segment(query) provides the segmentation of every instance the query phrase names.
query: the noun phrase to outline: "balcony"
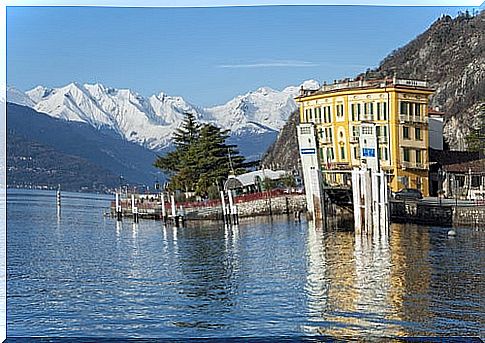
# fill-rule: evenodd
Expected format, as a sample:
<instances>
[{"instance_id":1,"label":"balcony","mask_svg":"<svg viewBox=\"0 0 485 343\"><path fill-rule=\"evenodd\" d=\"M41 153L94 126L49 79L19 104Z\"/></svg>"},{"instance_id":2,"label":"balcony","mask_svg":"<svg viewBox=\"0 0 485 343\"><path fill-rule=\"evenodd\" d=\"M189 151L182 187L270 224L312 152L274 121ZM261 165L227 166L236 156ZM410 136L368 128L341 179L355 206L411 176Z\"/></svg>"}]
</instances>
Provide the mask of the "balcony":
<instances>
[{"instance_id":1,"label":"balcony","mask_svg":"<svg viewBox=\"0 0 485 343\"><path fill-rule=\"evenodd\" d=\"M427 124L428 122L428 117L426 116L419 116L407 115L401 114L399 118L401 123L418 123Z\"/></svg>"},{"instance_id":2,"label":"balcony","mask_svg":"<svg viewBox=\"0 0 485 343\"><path fill-rule=\"evenodd\" d=\"M359 136L350 136L350 143L359 143Z\"/></svg>"},{"instance_id":3,"label":"balcony","mask_svg":"<svg viewBox=\"0 0 485 343\"><path fill-rule=\"evenodd\" d=\"M417 80L403 79L395 79L393 80L395 85L402 85L415 87L419 87L428 88L429 86L428 82L426 81Z\"/></svg>"},{"instance_id":4,"label":"balcony","mask_svg":"<svg viewBox=\"0 0 485 343\"><path fill-rule=\"evenodd\" d=\"M386 136L378 136L378 142L382 144L387 144L388 142L388 137Z\"/></svg>"},{"instance_id":5,"label":"balcony","mask_svg":"<svg viewBox=\"0 0 485 343\"><path fill-rule=\"evenodd\" d=\"M402 161L401 163L401 167L404 169L411 169L426 170L428 169L428 165L427 163L423 163L411 162Z\"/></svg>"},{"instance_id":6,"label":"balcony","mask_svg":"<svg viewBox=\"0 0 485 343\"><path fill-rule=\"evenodd\" d=\"M323 137L319 139L319 142L322 144L330 144L332 143L332 139L328 137Z\"/></svg>"}]
</instances>

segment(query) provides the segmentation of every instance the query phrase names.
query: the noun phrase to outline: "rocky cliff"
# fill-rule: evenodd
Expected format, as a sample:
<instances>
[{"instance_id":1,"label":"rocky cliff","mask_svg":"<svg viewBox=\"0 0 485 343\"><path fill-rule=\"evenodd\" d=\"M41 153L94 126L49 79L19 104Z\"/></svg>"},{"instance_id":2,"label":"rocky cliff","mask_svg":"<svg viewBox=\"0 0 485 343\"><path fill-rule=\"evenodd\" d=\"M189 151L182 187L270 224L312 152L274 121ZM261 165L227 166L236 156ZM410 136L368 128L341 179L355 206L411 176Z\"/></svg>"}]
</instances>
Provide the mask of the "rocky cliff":
<instances>
[{"instance_id":1,"label":"rocky cliff","mask_svg":"<svg viewBox=\"0 0 485 343\"><path fill-rule=\"evenodd\" d=\"M444 16L439 19L426 31L408 44L392 53L382 61L377 69L366 73L368 77L376 77L391 76L395 74L399 77L415 79L427 79L435 90L431 100L431 107L438 106L445 114L445 127L444 131L445 139L451 149L456 150L462 150L466 148L465 138L473 127L478 126L479 104L485 101L485 10L474 16L464 13L453 19L449 16Z\"/></svg>"},{"instance_id":2,"label":"rocky cliff","mask_svg":"<svg viewBox=\"0 0 485 343\"><path fill-rule=\"evenodd\" d=\"M466 149L465 138L473 127L478 126L479 107L485 100L485 10L474 16L464 12L455 18L445 15L433 23L429 29L404 46L394 51L381 62L378 68L367 71L359 76L370 78L379 78L396 75L400 78L421 79L427 79L435 90L431 100L431 107L439 107L441 111L446 112L444 133L445 139L451 149L458 150ZM281 168L290 169L299 164L299 157L296 139L296 128L298 116L293 114L286 125L280 132L278 139L270 148L263 159L264 165L274 165L279 164Z\"/></svg>"}]
</instances>

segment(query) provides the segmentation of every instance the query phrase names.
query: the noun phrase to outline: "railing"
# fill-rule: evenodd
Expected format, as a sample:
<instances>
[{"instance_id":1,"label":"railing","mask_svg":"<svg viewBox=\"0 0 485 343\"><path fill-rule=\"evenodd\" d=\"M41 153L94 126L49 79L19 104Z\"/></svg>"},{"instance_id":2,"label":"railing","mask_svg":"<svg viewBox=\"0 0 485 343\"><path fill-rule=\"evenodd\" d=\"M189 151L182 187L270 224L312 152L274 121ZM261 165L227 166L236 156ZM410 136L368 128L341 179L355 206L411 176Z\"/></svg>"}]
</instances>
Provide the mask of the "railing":
<instances>
[{"instance_id":1,"label":"railing","mask_svg":"<svg viewBox=\"0 0 485 343\"><path fill-rule=\"evenodd\" d=\"M428 88L428 82L426 81L415 80L403 79L395 79L394 82L395 85L401 85L417 87L421 87Z\"/></svg>"},{"instance_id":2,"label":"railing","mask_svg":"<svg viewBox=\"0 0 485 343\"><path fill-rule=\"evenodd\" d=\"M408 122L423 123L427 123L428 121L428 117L426 116L416 116L410 115L400 114L400 118L399 116L401 122Z\"/></svg>"},{"instance_id":3,"label":"railing","mask_svg":"<svg viewBox=\"0 0 485 343\"><path fill-rule=\"evenodd\" d=\"M350 80L337 83L329 84L325 84L321 86L318 90L301 90L300 96L307 96L311 95L317 91L321 91L326 92L338 90L347 89L366 87L384 87L392 85L401 85L415 87L419 87L428 88L430 84L426 81L418 80L402 79L398 79L394 78L393 80L366 80L350 81Z\"/></svg>"},{"instance_id":4,"label":"railing","mask_svg":"<svg viewBox=\"0 0 485 343\"><path fill-rule=\"evenodd\" d=\"M403 161L401 162L401 166L402 168L413 169L428 169L428 165L426 163L422 163L410 162Z\"/></svg>"},{"instance_id":5,"label":"railing","mask_svg":"<svg viewBox=\"0 0 485 343\"><path fill-rule=\"evenodd\" d=\"M332 143L332 139L328 137L323 137L322 139L321 137L319 141L323 144L330 144Z\"/></svg>"},{"instance_id":6,"label":"railing","mask_svg":"<svg viewBox=\"0 0 485 343\"><path fill-rule=\"evenodd\" d=\"M353 143L358 143L359 141L359 136L350 136L350 142Z\"/></svg>"},{"instance_id":7,"label":"railing","mask_svg":"<svg viewBox=\"0 0 485 343\"><path fill-rule=\"evenodd\" d=\"M388 143L388 137L386 136L378 136L378 142L381 143Z\"/></svg>"}]
</instances>

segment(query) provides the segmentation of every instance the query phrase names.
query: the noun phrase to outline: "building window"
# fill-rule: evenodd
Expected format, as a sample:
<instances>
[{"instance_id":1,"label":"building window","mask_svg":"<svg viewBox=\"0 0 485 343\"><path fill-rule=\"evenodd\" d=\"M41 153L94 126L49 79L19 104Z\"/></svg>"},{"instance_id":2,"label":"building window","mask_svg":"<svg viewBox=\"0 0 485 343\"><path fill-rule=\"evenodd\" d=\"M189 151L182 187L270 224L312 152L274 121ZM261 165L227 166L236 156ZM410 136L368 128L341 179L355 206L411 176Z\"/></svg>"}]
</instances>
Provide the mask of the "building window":
<instances>
[{"instance_id":1,"label":"building window","mask_svg":"<svg viewBox=\"0 0 485 343\"><path fill-rule=\"evenodd\" d=\"M357 103L357 120L360 121L361 109L361 104L359 103Z\"/></svg>"},{"instance_id":2,"label":"building window","mask_svg":"<svg viewBox=\"0 0 485 343\"><path fill-rule=\"evenodd\" d=\"M419 128L415 128L415 139L418 140L422 140L421 131L421 129Z\"/></svg>"},{"instance_id":3,"label":"building window","mask_svg":"<svg viewBox=\"0 0 485 343\"><path fill-rule=\"evenodd\" d=\"M388 103L384 102L382 104L382 118L383 116L382 120L387 120L387 104Z\"/></svg>"},{"instance_id":4,"label":"building window","mask_svg":"<svg viewBox=\"0 0 485 343\"><path fill-rule=\"evenodd\" d=\"M324 152L323 148L319 148L319 152L321 160L324 160Z\"/></svg>"},{"instance_id":5,"label":"building window","mask_svg":"<svg viewBox=\"0 0 485 343\"><path fill-rule=\"evenodd\" d=\"M377 120L381 120L381 103L377 102L376 107Z\"/></svg>"},{"instance_id":6,"label":"building window","mask_svg":"<svg viewBox=\"0 0 485 343\"><path fill-rule=\"evenodd\" d=\"M415 110L414 115L418 117L421 116L421 104L417 103L413 104L415 105Z\"/></svg>"},{"instance_id":7,"label":"building window","mask_svg":"<svg viewBox=\"0 0 485 343\"><path fill-rule=\"evenodd\" d=\"M327 161L332 161L334 158L333 148L327 148Z\"/></svg>"},{"instance_id":8,"label":"building window","mask_svg":"<svg viewBox=\"0 0 485 343\"><path fill-rule=\"evenodd\" d=\"M318 107L317 110L317 117L318 123L321 123L322 122L322 118L321 113L322 115L322 111L321 107Z\"/></svg>"},{"instance_id":9,"label":"building window","mask_svg":"<svg viewBox=\"0 0 485 343\"><path fill-rule=\"evenodd\" d=\"M471 180L471 187L475 188L479 188L480 186L480 176L478 175L472 175Z\"/></svg>"},{"instance_id":10,"label":"building window","mask_svg":"<svg viewBox=\"0 0 485 343\"><path fill-rule=\"evenodd\" d=\"M311 132L310 127L301 127L300 129L300 133L303 135L304 134L310 134Z\"/></svg>"},{"instance_id":11,"label":"building window","mask_svg":"<svg viewBox=\"0 0 485 343\"><path fill-rule=\"evenodd\" d=\"M404 126L403 129L403 138L406 139L410 139L409 132L409 127Z\"/></svg>"},{"instance_id":12,"label":"building window","mask_svg":"<svg viewBox=\"0 0 485 343\"><path fill-rule=\"evenodd\" d=\"M337 104L336 107L337 112L337 116L342 117L344 114L344 105L342 104Z\"/></svg>"},{"instance_id":13,"label":"building window","mask_svg":"<svg viewBox=\"0 0 485 343\"><path fill-rule=\"evenodd\" d=\"M345 152L345 146L341 146L340 149L340 154L341 160L345 160L346 159Z\"/></svg>"},{"instance_id":14,"label":"building window","mask_svg":"<svg viewBox=\"0 0 485 343\"><path fill-rule=\"evenodd\" d=\"M408 148L403 148L403 161L408 162L410 162L410 149Z\"/></svg>"},{"instance_id":15,"label":"building window","mask_svg":"<svg viewBox=\"0 0 485 343\"><path fill-rule=\"evenodd\" d=\"M360 149L356 146L354 146L353 151L354 155L354 159L359 159L360 157Z\"/></svg>"},{"instance_id":16,"label":"building window","mask_svg":"<svg viewBox=\"0 0 485 343\"><path fill-rule=\"evenodd\" d=\"M359 137L360 133L360 129L359 126L354 125L353 127L352 125L352 137L356 137L355 138Z\"/></svg>"},{"instance_id":17,"label":"building window","mask_svg":"<svg viewBox=\"0 0 485 343\"><path fill-rule=\"evenodd\" d=\"M404 115L408 115L409 113L409 103L404 101L401 101L400 104L400 114Z\"/></svg>"},{"instance_id":18,"label":"building window","mask_svg":"<svg viewBox=\"0 0 485 343\"><path fill-rule=\"evenodd\" d=\"M352 121L355 121L355 104L352 103L351 106L351 113Z\"/></svg>"},{"instance_id":19,"label":"building window","mask_svg":"<svg viewBox=\"0 0 485 343\"><path fill-rule=\"evenodd\" d=\"M373 130L371 126L366 126L362 127L362 134L367 135L371 135L373 134Z\"/></svg>"},{"instance_id":20,"label":"building window","mask_svg":"<svg viewBox=\"0 0 485 343\"><path fill-rule=\"evenodd\" d=\"M420 163L418 164L422 163L422 154L421 150L416 150L416 163Z\"/></svg>"},{"instance_id":21,"label":"building window","mask_svg":"<svg viewBox=\"0 0 485 343\"><path fill-rule=\"evenodd\" d=\"M388 160L388 151L387 147L380 147L378 150L378 159L381 160Z\"/></svg>"}]
</instances>

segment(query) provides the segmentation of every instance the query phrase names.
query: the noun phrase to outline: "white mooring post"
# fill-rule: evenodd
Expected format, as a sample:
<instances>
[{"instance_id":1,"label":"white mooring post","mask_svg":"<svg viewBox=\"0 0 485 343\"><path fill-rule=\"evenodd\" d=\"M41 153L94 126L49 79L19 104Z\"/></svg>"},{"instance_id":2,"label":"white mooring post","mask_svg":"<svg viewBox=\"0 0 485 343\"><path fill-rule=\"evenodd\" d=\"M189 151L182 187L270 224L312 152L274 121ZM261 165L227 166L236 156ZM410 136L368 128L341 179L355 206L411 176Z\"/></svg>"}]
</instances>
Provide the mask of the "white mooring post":
<instances>
[{"instance_id":1,"label":"white mooring post","mask_svg":"<svg viewBox=\"0 0 485 343\"><path fill-rule=\"evenodd\" d=\"M321 167L317 152L318 151L316 134L314 124L310 123L307 123L298 125L297 130L299 147L302 166L308 214L315 222L322 222L324 213L324 207L323 203L324 197L321 173Z\"/></svg>"},{"instance_id":2,"label":"white mooring post","mask_svg":"<svg viewBox=\"0 0 485 343\"><path fill-rule=\"evenodd\" d=\"M232 192L233 191L229 190L227 191L228 195L229 203L230 216L233 218L231 219L234 225L238 223L237 212L236 206L235 206Z\"/></svg>"},{"instance_id":3,"label":"white mooring post","mask_svg":"<svg viewBox=\"0 0 485 343\"><path fill-rule=\"evenodd\" d=\"M362 213L361 202L362 194L361 190L362 186L361 181L360 172L356 167L352 172L352 185L353 193L354 215L354 222L355 232L360 234L362 230Z\"/></svg>"},{"instance_id":4,"label":"white mooring post","mask_svg":"<svg viewBox=\"0 0 485 343\"><path fill-rule=\"evenodd\" d=\"M388 234L389 225L388 204L388 186L386 176L382 171L378 172L373 172L370 170L363 170L355 169L352 171L354 216L355 233L361 233L384 236Z\"/></svg>"},{"instance_id":5,"label":"white mooring post","mask_svg":"<svg viewBox=\"0 0 485 343\"><path fill-rule=\"evenodd\" d=\"M117 193L119 192L116 192L115 197L115 209L117 220L120 221L122 220L122 208L121 203L120 194Z\"/></svg>"},{"instance_id":6,"label":"white mooring post","mask_svg":"<svg viewBox=\"0 0 485 343\"><path fill-rule=\"evenodd\" d=\"M132 194L132 213L134 222L137 223L138 221L138 208L136 206L135 200L135 196L136 195Z\"/></svg>"},{"instance_id":7,"label":"white mooring post","mask_svg":"<svg viewBox=\"0 0 485 343\"><path fill-rule=\"evenodd\" d=\"M221 190L220 192L221 198L222 212L223 220L226 224L227 221L226 214L226 205L224 191Z\"/></svg>"},{"instance_id":8,"label":"white mooring post","mask_svg":"<svg viewBox=\"0 0 485 343\"><path fill-rule=\"evenodd\" d=\"M176 215L176 207L174 195L172 193L171 198L171 206L172 216L175 221Z\"/></svg>"},{"instance_id":9,"label":"white mooring post","mask_svg":"<svg viewBox=\"0 0 485 343\"><path fill-rule=\"evenodd\" d=\"M166 216L165 201L165 197L163 191L161 194L162 213L162 220L166 220Z\"/></svg>"},{"instance_id":10,"label":"white mooring post","mask_svg":"<svg viewBox=\"0 0 485 343\"><path fill-rule=\"evenodd\" d=\"M60 185L59 183L58 188L56 194L56 201L57 207L60 207L61 205L61 194Z\"/></svg>"}]
</instances>

